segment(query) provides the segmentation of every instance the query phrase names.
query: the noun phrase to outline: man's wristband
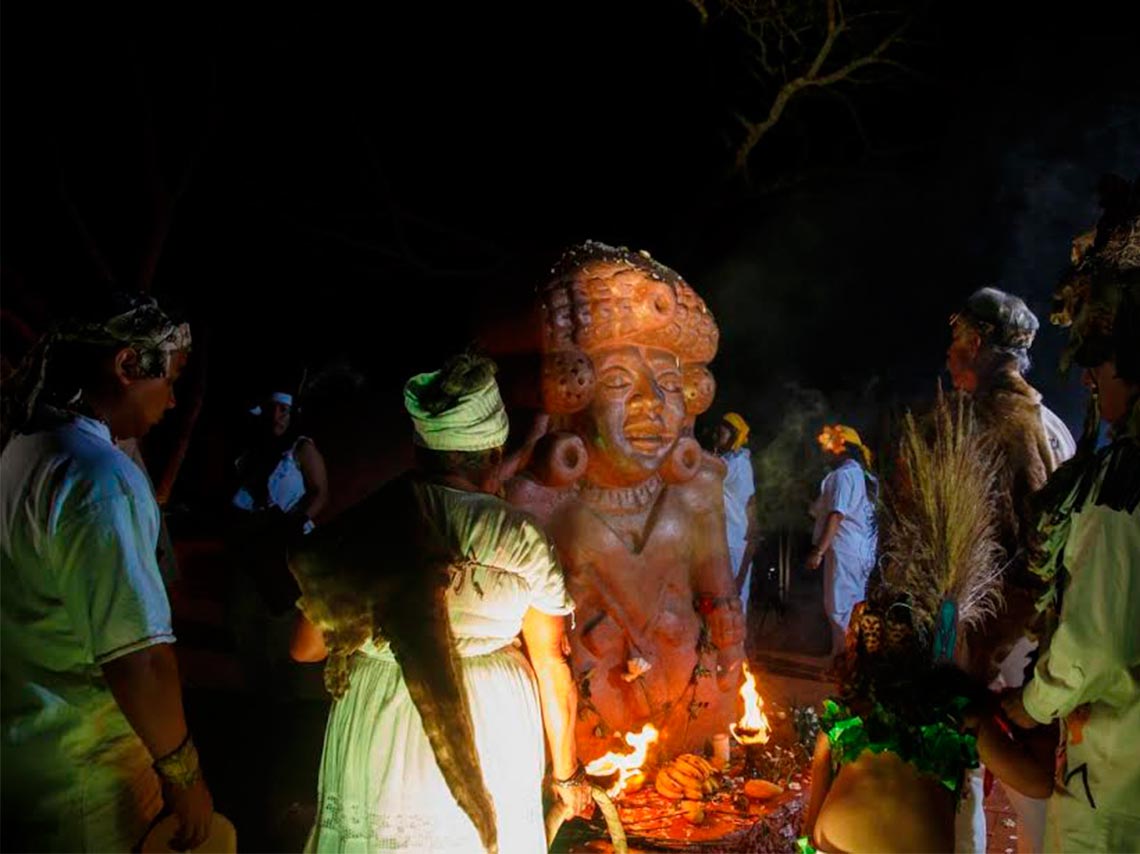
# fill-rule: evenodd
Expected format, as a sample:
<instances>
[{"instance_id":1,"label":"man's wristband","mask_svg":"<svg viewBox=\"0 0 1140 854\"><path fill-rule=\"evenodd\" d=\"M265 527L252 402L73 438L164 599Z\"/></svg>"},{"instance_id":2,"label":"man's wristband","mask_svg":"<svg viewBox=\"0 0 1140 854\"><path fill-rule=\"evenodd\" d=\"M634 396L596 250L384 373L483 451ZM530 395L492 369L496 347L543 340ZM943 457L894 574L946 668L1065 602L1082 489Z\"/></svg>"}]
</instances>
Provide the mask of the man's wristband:
<instances>
[{"instance_id":1,"label":"man's wristband","mask_svg":"<svg viewBox=\"0 0 1140 854\"><path fill-rule=\"evenodd\" d=\"M188 732L182 743L174 750L154 762L154 767L156 771L165 782L180 788L188 788L196 782L201 776L198 752Z\"/></svg>"}]
</instances>

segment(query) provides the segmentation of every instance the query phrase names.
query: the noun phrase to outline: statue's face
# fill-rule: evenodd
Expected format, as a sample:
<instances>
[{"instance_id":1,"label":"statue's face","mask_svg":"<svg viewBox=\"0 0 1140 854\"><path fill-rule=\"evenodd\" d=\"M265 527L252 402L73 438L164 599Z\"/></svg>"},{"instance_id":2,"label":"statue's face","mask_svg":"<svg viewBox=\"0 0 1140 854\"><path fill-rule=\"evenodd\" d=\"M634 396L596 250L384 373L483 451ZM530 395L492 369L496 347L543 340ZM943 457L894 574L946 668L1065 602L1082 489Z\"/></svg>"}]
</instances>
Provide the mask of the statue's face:
<instances>
[{"instance_id":1,"label":"statue's face","mask_svg":"<svg viewBox=\"0 0 1140 854\"><path fill-rule=\"evenodd\" d=\"M595 394L589 407L580 414L580 428L589 450L588 478L594 483L605 486L626 486L641 482L661 468L681 433L685 414L682 372L675 355L665 350L633 345L594 350L590 353L596 377Z\"/></svg>"}]
</instances>

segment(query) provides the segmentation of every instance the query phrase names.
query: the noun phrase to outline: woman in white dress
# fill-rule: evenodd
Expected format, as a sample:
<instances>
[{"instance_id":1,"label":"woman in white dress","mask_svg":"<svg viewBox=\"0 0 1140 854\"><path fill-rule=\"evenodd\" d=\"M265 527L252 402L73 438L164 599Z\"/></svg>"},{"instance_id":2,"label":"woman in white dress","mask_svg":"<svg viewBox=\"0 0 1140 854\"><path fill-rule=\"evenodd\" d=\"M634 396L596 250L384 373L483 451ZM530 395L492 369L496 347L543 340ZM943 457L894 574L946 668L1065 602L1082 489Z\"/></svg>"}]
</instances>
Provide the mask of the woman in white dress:
<instances>
[{"instance_id":1,"label":"woman in white dress","mask_svg":"<svg viewBox=\"0 0 1140 854\"><path fill-rule=\"evenodd\" d=\"M490 362L464 356L452 360L440 371L413 377L404 392L413 420L421 465L309 537L290 561L304 595L292 652L297 660L318 661L327 654L326 683L337 700L329 717L320 774L318 814L307 847L311 851L545 851L541 788L545 766L543 723L551 750L555 795L576 813L584 810L589 796L573 743L577 693L565 659L564 618L573 610L552 545L530 517L494 496L507 423Z\"/></svg>"}]
</instances>

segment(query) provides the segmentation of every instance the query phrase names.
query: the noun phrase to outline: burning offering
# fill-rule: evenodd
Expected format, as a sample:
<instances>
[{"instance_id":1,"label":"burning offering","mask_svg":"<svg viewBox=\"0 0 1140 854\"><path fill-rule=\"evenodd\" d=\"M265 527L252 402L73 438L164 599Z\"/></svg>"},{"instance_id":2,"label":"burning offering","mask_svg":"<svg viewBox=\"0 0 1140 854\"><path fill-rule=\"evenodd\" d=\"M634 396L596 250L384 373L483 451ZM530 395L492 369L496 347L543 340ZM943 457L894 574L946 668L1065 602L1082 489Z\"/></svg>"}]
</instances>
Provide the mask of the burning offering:
<instances>
[{"instance_id":1,"label":"burning offering","mask_svg":"<svg viewBox=\"0 0 1140 854\"><path fill-rule=\"evenodd\" d=\"M769 722L763 710L764 704L757 688L756 680L746 661L743 665L745 681L740 690L740 695L744 705L744 712L738 723L734 723L729 727L734 738L743 745L762 745L769 741Z\"/></svg>"},{"instance_id":2,"label":"burning offering","mask_svg":"<svg viewBox=\"0 0 1140 854\"><path fill-rule=\"evenodd\" d=\"M616 798L628 789L640 788L646 779L641 769L645 763L650 745L657 741L659 734L657 729L650 724L646 724L639 733L626 733L625 741L633 748L632 752L624 754L609 752L587 764L585 770L587 775L598 780L615 778L607 789L607 794L612 798Z\"/></svg>"},{"instance_id":3,"label":"burning offering","mask_svg":"<svg viewBox=\"0 0 1140 854\"><path fill-rule=\"evenodd\" d=\"M718 740L715 734L707 740L704 750L671 753L669 732L652 724L620 736L622 744L585 766L587 775L611 796L615 821L602 825L601 819L569 823L551 850L574 852L597 852L608 834L613 845L615 823L629 847L649 851L726 852L771 852L792 850L799 832L809 780L805 773L807 755L801 747L796 710L783 711L771 703L766 711L756 674L746 667L735 691L740 697L735 713L739 717ZM726 745L733 743L744 745L731 756Z\"/></svg>"}]
</instances>

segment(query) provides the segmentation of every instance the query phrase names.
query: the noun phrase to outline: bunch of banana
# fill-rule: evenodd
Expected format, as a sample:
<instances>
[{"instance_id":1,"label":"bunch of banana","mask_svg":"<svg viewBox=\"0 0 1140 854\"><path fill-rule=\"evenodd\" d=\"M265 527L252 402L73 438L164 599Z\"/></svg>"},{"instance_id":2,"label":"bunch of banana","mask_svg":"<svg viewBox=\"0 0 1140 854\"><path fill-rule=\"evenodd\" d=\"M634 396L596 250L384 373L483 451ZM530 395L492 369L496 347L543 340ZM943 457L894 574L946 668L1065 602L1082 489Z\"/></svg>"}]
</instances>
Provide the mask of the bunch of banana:
<instances>
[{"instance_id":1,"label":"bunch of banana","mask_svg":"<svg viewBox=\"0 0 1140 854\"><path fill-rule=\"evenodd\" d=\"M692 754L682 754L659 770L655 782L656 790L666 798L676 799L700 800L706 795L713 794L720 788L714 767L702 757Z\"/></svg>"}]
</instances>

